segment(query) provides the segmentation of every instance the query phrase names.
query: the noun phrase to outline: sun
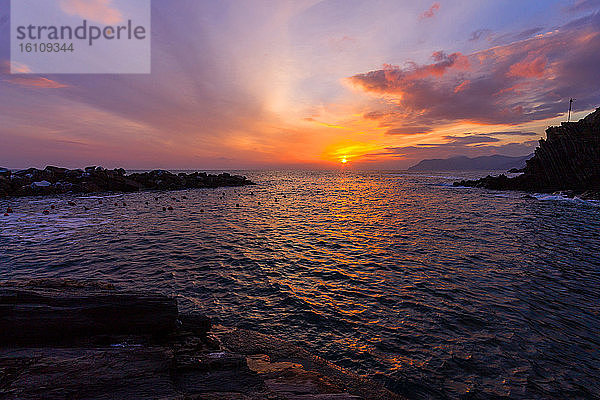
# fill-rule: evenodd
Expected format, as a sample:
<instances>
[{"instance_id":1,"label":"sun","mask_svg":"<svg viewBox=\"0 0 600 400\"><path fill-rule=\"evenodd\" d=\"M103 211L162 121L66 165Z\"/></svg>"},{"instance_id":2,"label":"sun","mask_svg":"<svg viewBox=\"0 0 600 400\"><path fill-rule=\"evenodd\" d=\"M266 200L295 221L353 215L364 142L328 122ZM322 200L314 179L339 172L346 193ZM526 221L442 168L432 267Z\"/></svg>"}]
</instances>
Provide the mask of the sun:
<instances>
[{"instance_id":1,"label":"sun","mask_svg":"<svg viewBox=\"0 0 600 400\"><path fill-rule=\"evenodd\" d=\"M342 164L346 164L348 161L346 156L344 156L341 160L341 162Z\"/></svg>"}]
</instances>

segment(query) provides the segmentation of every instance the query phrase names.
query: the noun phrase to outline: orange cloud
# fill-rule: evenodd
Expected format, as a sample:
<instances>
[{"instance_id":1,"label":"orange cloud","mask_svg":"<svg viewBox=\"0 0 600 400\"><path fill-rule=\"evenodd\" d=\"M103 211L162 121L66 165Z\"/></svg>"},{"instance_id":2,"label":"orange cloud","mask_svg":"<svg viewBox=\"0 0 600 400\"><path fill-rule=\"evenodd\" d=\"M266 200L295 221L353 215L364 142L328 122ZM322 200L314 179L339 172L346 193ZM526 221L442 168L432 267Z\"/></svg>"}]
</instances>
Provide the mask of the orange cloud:
<instances>
[{"instance_id":1,"label":"orange cloud","mask_svg":"<svg viewBox=\"0 0 600 400\"><path fill-rule=\"evenodd\" d=\"M80 17L86 19L106 24L119 24L122 20L122 13L112 5L112 0L60 0L60 8L66 13L71 16L75 15Z\"/></svg>"},{"instance_id":2,"label":"orange cloud","mask_svg":"<svg viewBox=\"0 0 600 400\"><path fill-rule=\"evenodd\" d=\"M10 73L19 74L24 74L31 73L30 69L26 64L19 63L12 61L4 60L0 62L0 74L12 74Z\"/></svg>"},{"instance_id":3,"label":"orange cloud","mask_svg":"<svg viewBox=\"0 0 600 400\"><path fill-rule=\"evenodd\" d=\"M440 8L440 4L438 2L434 2L431 7L427 10L421 14L420 19L423 19L432 18L435 14Z\"/></svg>"},{"instance_id":4,"label":"orange cloud","mask_svg":"<svg viewBox=\"0 0 600 400\"><path fill-rule=\"evenodd\" d=\"M454 93L457 93L462 91L466 89L470 83L470 81L469 80L465 80L459 85L454 88Z\"/></svg>"},{"instance_id":5,"label":"orange cloud","mask_svg":"<svg viewBox=\"0 0 600 400\"><path fill-rule=\"evenodd\" d=\"M534 56L528 55L525 59L521 61L510 66L507 76L529 78L539 78L543 76L547 62L546 56Z\"/></svg>"},{"instance_id":6,"label":"orange cloud","mask_svg":"<svg viewBox=\"0 0 600 400\"><path fill-rule=\"evenodd\" d=\"M368 91L384 93L394 93L401 94L407 83L432 77L442 77L451 70L470 70L470 65L469 58L458 52L448 55L442 51L438 51L433 53L432 57L435 62L431 64L419 65L413 62L407 62L408 68L403 69L396 65L384 64L382 70L374 71L364 74L356 75L347 79L351 84L362 88Z\"/></svg>"},{"instance_id":7,"label":"orange cloud","mask_svg":"<svg viewBox=\"0 0 600 400\"><path fill-rule=\"evenodd\" d=\"M37 88L49 89L60 88L64 88L69 86L46 78L34 76L28 77L13 77L5 81L16 85Z\"/></svg>"},{"instance_id":8,"label":"orange cloud","mask_svg":"<svg viewBox=\"0 0 600 400\"><path fill-rule=\"evenodd\" d=\"M591 17L576 21L553 31L517 42L493 47L470 55L437 53L433 55L434 63L422 65L410 62L403 68L387 65L383 68L351 76L347 80L354 87L378 97L396 113L394 117L386 120L386 127L392 129L408 125L436 127L449 121L476 121L480 123L513 125L554 118L565 112L565 103L571 97L578 98L579 107L589 109L598 105L600 101L596 85L598 69L593 67L599 63L600 45L598 27L600 23L600 15L595 14Z\"/></svg>"}]
</instances>

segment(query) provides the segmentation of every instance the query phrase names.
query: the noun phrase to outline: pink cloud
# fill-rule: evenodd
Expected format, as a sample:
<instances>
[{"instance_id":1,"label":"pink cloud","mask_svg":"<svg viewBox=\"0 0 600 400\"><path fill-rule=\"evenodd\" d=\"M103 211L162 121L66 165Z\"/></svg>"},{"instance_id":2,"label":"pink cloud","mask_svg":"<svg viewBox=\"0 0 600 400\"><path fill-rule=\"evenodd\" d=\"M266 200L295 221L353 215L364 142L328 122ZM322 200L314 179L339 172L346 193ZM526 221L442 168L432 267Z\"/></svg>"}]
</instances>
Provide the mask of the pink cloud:
<instances>
[{"instance_id":1,"label":"pink cloud","mask_svg":"<svg viewBox=\"0 0 600 400\"><path fill-rule=\"evenodd\" d=\"M421 14L420 19L425 19L432 18L435 14L440 8L440 3L435 1L429 9L425 11Z\"/></svg>"},{"instance_id":2,"label":"pink cloud","mask_svg":"<svg viewBox=\"0 0 600 400\"><path fill-rule=\"evenodd\" d=\"M591 109L600 105L600 70L596 67L600 62L600 14L574 21L553 32L495 47L468 55L456 53L447 56L444 52L433 53L434 63L421 65L410 61L404 68L387 65L380 69L358 74L347 79L357 88L377 95L394 107L386 121L390 129L407 125L430 126L435 127L451 122L466 122L484 124L517 124L557 117L566 111L569 97L577 98L580 109Z\"/></svg>"},{"instance_id":3,"label":"pink cloud","mask_svg":"<svg viewBox=\"0 0 600 400\"><path fill-rule=\"evenodd\" d=\"M63 11L69 15L75 15L80 17L86 19L110 25L120 23L122 20L122 13L112 5L112 0L60 0L60 6Z\"/></svg>"},{"instance_id":4,"label":"pink cloud","mask_svg":"<svg viewBox=\"0 0 600 400\"><path fill-rule=\"evenodd\" d=\"M366 74L356 75L350 78L350 82L366 89L364 90L385 93L402 92L406 82L420 80L430 78L440 78L452 71L468 70L470 67L470 62L468 58L460 53L453 53L449 55L441 51L432 53L432 57L435 62L430 64L423 65L419 65L413 62L407 62L407 68L403 69L396 65L384 64L383 69L378 71L372 71Z\"/></svg>"},{"instance_id":5,"label":"pink cloud","mask_svg":"<svg viewBox=\"0 0 600 400\"><path fill-rule=\"evenodd\" d=\"M545 71L547 60L545 56L534 56L528 55L525 59L521 61L510 66L507 76L519 77L528 78L539 78L543 76Z\"/></svg>"}]
</instances>

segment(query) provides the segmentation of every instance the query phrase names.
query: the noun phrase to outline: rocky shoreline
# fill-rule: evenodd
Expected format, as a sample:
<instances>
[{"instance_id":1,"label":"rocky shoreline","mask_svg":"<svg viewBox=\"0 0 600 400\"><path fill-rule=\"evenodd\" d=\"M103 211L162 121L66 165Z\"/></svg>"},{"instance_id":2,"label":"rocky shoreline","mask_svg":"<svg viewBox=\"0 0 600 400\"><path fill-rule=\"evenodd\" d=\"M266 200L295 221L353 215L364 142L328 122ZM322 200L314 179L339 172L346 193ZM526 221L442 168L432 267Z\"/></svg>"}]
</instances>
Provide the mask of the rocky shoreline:
<instances>
[{"instance_id":1,"label":"rocky shoreline","mask_svg":"<svg viewBox=\"0 0 600 400\"><path fill-rule=\"evenodd\" d=\"M495 190L513 190L542 193L559 193L567 197L578 197L584 199L600 200L600 107L592 113L577 122L564 122L559 126L550 127L546 130L547 138L541 139L533 157L526 161L526 167L522 170L510 172L518 172L523 174L511 178L503 174L499 176L489 176L476 180L466 180L455 182L453 186L461 186L483 188Z\"/></svg>"},{"instance_id":2,"label":"rocky shoreline","mask_svg":"<svg viewBox=\"0 0 600 400\"><path fill-rule=\"evenodd\" d=\"M52 279L0 283L0 325L3 331L0 337L0 399L127 399L231 399L265 400L272 399L317 400L402 399L377 383L348 372L288 342L251 331L212 325L209 319L197 313L179 314L175 298L159 294L121 291L109 284Z\"/></svg>"},{"instance_id":3,"label":"rocky shoreline","mask_svg":"<svg viewBox=\"0 0 600 400\"><path fill-rule=\"evenodd\" d=\"M196 172L187 174L183 173L176 174L163 170L156 170L149 172L127 174L123 168L110 170L100 167L93 166L82 169L70 169L48 166L43 170L32 168L14 172L5 168L0 168L0 198L71 193L124 192L135 192L145 190L177 190L193 188L212 188L228 186L235 186L254 185L254 183L243 176L222 173L217 175Z\"/></svg>"}]
</instances>

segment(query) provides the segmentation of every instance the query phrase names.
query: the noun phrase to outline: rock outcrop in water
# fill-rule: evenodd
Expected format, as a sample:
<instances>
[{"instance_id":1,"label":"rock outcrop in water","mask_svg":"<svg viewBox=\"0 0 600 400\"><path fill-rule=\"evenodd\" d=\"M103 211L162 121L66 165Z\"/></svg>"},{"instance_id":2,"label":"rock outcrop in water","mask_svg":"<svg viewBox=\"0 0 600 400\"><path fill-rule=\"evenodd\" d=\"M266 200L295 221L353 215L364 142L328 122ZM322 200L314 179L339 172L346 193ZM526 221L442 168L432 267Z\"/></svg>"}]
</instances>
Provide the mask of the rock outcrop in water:
<instances>
[{"instance_id":1,"label":"rock outcrop in water","mask_svg":"<svg viewBox=\"0 0 600 400\"><path fill-rule=\"evenodd\" d=\"M240 186L255 184L245 177L226 173L216 175L195 172L174 174L168 171L156 170L149 172L127 174L124 169L107 170L101 167L88 167L84 170L78 169L71 170L52 166L48 166L42 170L34 168L13 172L5 168L0 168L0 197L42 195L69 193L120 192L133 192L143 190L175 190L193 188L212 188L226 186Z\"/></svg>"},{"instance_id":2,"label":"rock outcrop in water","mask_svg":"<svg viewBox=\"0 0 600 400\"><path fill-rule=\"evenodd\" d=\"M209 319L198 314L179 314L175 298L158 294L117 291L112 285L68 280L36 280L25 282L0 282L0 398L14 400L57 399L245 399L249 400L288 399L318 400L401 399L380 385L343 370L301 348L275 338L245 330L212 325Z\"/></svg>"},{"instance_id":3,"label":"rock outcrop in water","mask_svg":"<svg viewBox=\"0 0 600 400\"><path fill-rule=\"evenodd\" d=\"M455 186L463 186L478 187L496 190L516 190L545 193L563 191L572 196L577 195L583 198L600 199L600 107L592 113L577 122L564 122L559 126L549 127L546 131L547 139L541 139L533 157L527 161L522 174L516 177L510 178L505 175L495 176L490 176L477 180L468 180L454 183Z\"/></svg>"}]
</instances>

